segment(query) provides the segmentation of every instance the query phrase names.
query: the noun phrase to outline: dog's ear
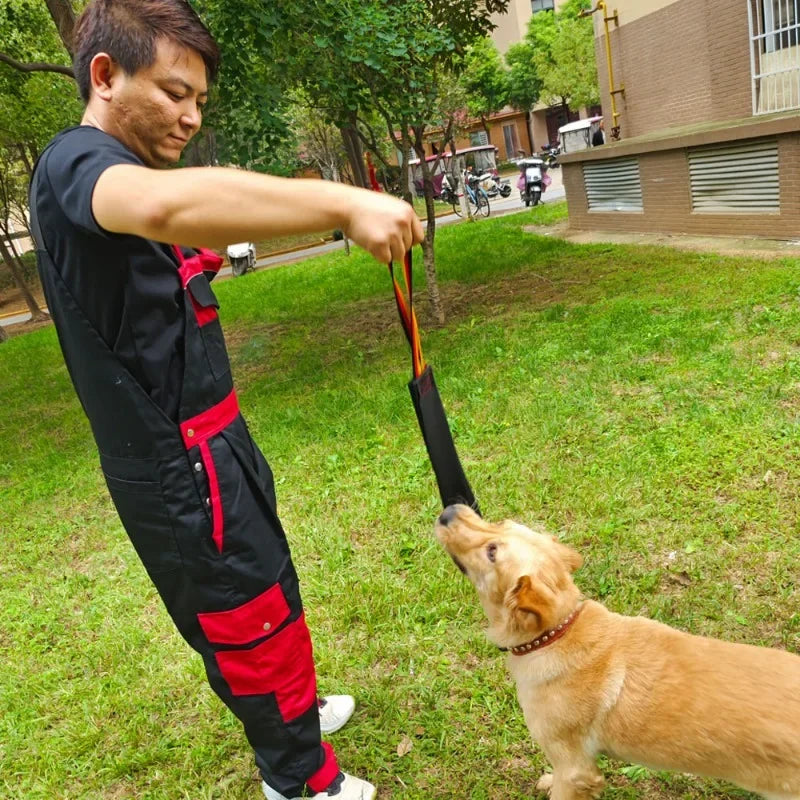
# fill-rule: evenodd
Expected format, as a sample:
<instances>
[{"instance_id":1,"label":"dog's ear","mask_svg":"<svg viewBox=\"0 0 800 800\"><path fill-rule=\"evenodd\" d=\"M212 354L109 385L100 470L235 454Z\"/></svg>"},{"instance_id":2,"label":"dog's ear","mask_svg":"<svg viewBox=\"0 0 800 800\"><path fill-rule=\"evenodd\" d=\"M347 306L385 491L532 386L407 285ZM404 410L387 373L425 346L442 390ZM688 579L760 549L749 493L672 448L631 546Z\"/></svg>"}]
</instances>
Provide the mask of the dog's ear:
<instances>
[{"instance_id":1,"label":"dog's ear","mask_svg":"<svg viewBox=\"0 0 800 800\"><path fill-rule=\"evenodd\" d=\"M556 546L556 551L562 563L566 566L570 573L574 573L577 569L581 567L583 563L583 558L578 552L560 542L555 537L551 537Z\"/></svg>"},{"instance_id":2,"label":"dog's ear","mask_svg":"<svg viewBox=\"0 0 800 800\"><path fill-rule=\"evenodd\" d=\"M537 628L547 627L553 615L555 599L555 592L543 583L539 582L534 583L529 575L522 575L509 595L508 604L512 609L532 617L524 627L530 627L530 622L534 622Z\"/></svg>"}]
</instances>

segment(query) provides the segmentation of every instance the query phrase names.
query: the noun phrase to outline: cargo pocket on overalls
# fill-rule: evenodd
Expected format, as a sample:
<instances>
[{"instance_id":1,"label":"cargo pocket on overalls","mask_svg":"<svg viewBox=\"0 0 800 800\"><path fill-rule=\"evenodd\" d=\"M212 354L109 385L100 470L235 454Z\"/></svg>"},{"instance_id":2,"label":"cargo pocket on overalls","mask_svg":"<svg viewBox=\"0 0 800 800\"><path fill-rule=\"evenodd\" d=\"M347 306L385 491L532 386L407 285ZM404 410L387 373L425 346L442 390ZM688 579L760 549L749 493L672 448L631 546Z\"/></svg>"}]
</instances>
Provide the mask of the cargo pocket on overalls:
<instances>
[{"instance_id":1,"label":"cargo pocket on overalls","mask_svg":"<svg viewBox=\"0 0 800 800\"><path fill-rule=\"evenodd\" d=\"M289 617L289 608L280 584L275 584L259 596L236 608L227 611L198 614L198 620L208 640L214 644L243 645L259 642L249 649L225 650L217 651L215 655L219 669L234 696L274 694L283 722L290 722L305 713L316 701L317 691L310 635L306 626L304 614L273 633Z\"/></svg>"},{"instance_id":2,"label":"cargo pocket on overalls","mask_svg":"<svg viewBox=\"0 0 800 800\"><path fill-rule=\"evenodd\" d=\"M230 365L222 331L217 311L219 304L207 278L204 273L200 272L192 277L188 282L186 287L192 302L211 371L216 379L220 379L230 371Z\"/></svg>"},{"instance_id":3,"label":"cargo pocket on overalls","mask_svg":"<svg viewBox=\"0 0 800 800\"><path fill-rule=\"evenodd\" d=\"M101 455L101 463L108 488L121 521L140 559L149 573L154 574L175 570L181 566L181 560L171 520L163 495L160 483L156 481L139 479L144 476L152 476L156 471L156 464L150 459L123 459Z\"/></svg>"}]
</instances>

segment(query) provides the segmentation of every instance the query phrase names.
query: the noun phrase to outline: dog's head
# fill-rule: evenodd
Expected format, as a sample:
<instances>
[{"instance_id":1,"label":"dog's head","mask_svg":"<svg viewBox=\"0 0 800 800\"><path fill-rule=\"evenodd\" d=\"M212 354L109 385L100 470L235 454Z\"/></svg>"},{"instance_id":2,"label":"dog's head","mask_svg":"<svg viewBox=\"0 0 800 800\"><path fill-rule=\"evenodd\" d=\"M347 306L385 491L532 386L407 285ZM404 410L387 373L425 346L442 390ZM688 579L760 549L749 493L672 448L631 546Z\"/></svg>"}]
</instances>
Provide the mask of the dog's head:
<instances>
[{"instance_id":1,"label":"dog's head","mask_svg":"<svg viewBox=\"0 0 800 800\"><path fill-rule=\"evenodd\" d=\"M572 573L583 563L580 555L551 536L538 532L509 520L496 524L486 522L466 505L451 505L438 518L435 529L439 541L475 587L490 623L488 635L499 646L515 645L556 626L574 609L581 595L572 579Z\"/></svg>"}]
</instances>

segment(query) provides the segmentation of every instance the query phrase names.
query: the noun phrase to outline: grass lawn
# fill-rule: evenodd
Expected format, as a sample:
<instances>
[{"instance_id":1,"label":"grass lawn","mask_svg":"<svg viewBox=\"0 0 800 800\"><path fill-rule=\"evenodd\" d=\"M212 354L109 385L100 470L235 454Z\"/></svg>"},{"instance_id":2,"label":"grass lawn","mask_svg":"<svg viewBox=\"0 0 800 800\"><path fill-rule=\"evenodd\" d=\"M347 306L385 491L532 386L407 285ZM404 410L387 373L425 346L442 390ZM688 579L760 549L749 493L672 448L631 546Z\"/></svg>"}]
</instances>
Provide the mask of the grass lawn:
<instances>
[{"instance_id":1,"label":"grass lawn","mask_svg":"<svg viewBox=\"0 0 800 800\"><path fill-rule=\"evenodd\" d=\"M574 244L521 231L523 226L565 215L563 206L546 205L520 214L443 228L437 232L438 269L448 321L444 329L431 326L419 257L417 302L426 359L433 365L465 469L486 517L540 521L584 554L586 564L575 576L586 594L625 614L643 614L699 634L800 651L800 536L800 263L792 260L757 261L649 247ZM218 290L243 412L276 474L279 504L301 578L322 691L357 694L359 707L352 724L333 737L342 766L377 781L381 800L513 800L530 797L545 761L530 743L501 654L486 642L475 594L432 537L439 500L407 390L410 360L385 269L356 252L349 258L339 253L221 283ZM205 685L201 662L174 630L116 518L99 472L89 428L71 388L52 327L0 345L0 487L3 547L0 561L0 797L16 800L200 800L254 800L261 796L252 760L239 725ZM606 762L609 799L693 800L749 797L726 785Z\"/></svg>"}]
</instances>

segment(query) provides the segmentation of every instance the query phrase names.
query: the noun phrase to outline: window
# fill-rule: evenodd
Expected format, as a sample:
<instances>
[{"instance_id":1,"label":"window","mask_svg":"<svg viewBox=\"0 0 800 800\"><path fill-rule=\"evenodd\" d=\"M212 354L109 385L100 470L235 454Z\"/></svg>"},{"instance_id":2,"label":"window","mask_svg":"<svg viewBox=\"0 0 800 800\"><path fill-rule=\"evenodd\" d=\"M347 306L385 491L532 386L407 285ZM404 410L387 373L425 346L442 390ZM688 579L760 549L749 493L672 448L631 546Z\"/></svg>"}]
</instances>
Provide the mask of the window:
<instances>
[{"instance_id":1,"label":"window","mask_svg":"<svg viewBox=\"0 0 800 800\"><path fill-rule=\"evenodd\" d=\"M470 133L470 142L471 146L475 146L488 145L489 143L488 136L485 130L481 130Z\"/></svg>"},{"instance_id":2,"label":"window","mask_svg":"<svg viewBox=\"0 0 800 800\"><path fill-rule=\"evenodd\" d=\"M554 0L531 0L531 5L532 13L535 14L541 11L548 10L554 10Z\"/></svg>"},{"instance_id":3,"label":"window","mask_svg":"<svg viewBox=\"0 0 800 800\"><path fill-rule=\"evenodd\" d=\"M771 113L800 107L800 14L798 10L799 0L749 0L748 5L751 44L750 49L753 108L753 114Z\"/></svg>"},{"instance_id":4,"label":"window","mask_svg":"<svg viewBox=\"0 0 800 800\"><path fill-rule=\"evenodd\" d=\"M506 155L507 161L518 157L520 149L516 123L509 124L503 125L504 142L506 151Z\"/></svg>"}]
</instances>

